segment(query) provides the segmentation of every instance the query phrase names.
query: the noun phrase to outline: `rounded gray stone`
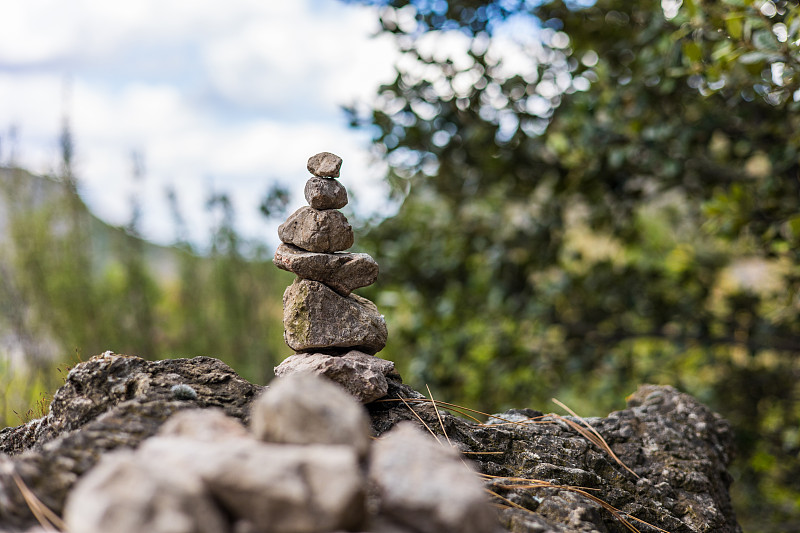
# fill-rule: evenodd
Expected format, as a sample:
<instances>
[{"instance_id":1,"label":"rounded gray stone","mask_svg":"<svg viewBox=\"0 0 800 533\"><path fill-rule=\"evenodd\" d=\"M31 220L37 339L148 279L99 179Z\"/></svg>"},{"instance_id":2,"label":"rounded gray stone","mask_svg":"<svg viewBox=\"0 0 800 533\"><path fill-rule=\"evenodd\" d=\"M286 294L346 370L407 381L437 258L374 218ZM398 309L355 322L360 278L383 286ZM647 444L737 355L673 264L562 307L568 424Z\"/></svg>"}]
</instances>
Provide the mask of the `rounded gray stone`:
<instances>
[{"instance_id":1,"label":"rounded gray stone","mask_svg":"<svg viewBox=\"0 0 800 533\"><path fill-rule=\"evenodd\" d=\"M252 523L256 531L268 533L307 533L333 531L357 531L364 518L364 479L359 464L360 458L354 447L343 445L298 445L265 443L254 438L232 439L225 441L200 441L183 437L155 437L145 441L136 453L142 460L183 470L200 477L216 505L220 506L232 520ZM112 527L103 533L118 531Z\"/></svg>"},{"instance_id":2,"label":"rounded gray stone","mask_svg":"<svg viewBox=\"0 0 800 533\"><path fill-rule=\"evenodd\" d=\"M456 531L464 533L481 533L497 531L497 516L490 504L481 480L467 465L455 448L443 446L410 422L401 422L375 442L371 452L369 471L370 480L377 489L381 515L412 531L423 533L438 533L444 531Z\"/></svg>"},{"instance_id":3,"label":"rounded gray stone","mask_svg":"<svg viewBox=\"0 0 800 533\"><path fill-rule=\"evenodd\" d=\"M313 175L319 177L338 178L340 174L340 170L342 163L342 159L337 155L327 152L321 152L309 158L307 165L307 169Z\"/></svg>"},{"instance_id":4,"label":"rounded gray stone","mask_svg":"<svg viewBox=\"0 0 800 533\"><path fill-rule=\"evenodd\" d=\"M65 511L65 521L70 532L77 533L139 533L144 531L156 533L223 533L230 530L222 511L218 508L199 475L178 465L169 463L150 462L140 455L129 451L118 451L102 458L98 465L81 478L68 496Z\"/></svg>"},{"instance_id":5,"label":"rounded gray stone","mask_svg":"<svg viewBox=\"0 0 800 533\"><path fill-rule=\"evenodd\" d=\"M352 246L354 241L353 229L343 214L336 210L318 210L305 205L293 213L278 229L278 234L281 241L288 244L293 244L302 249L313 252L336 252L345 250Z\"/></svg>"},{"instance_id":6,"label":"rounded gray stone","mask_svg":"<svg viewBox=\"0 0 800 533\"><path fill-rule=\"evenodd\" d=\"M347 191L343 185L337 180L330 178L315 177L309 179L305 185L304 194L306 200L312 208L321 210L330 209L339 209L347 205L348 201Z\"/></svg>"},{"instance_id":7,"label":"rounded gray stone","mask_svg":"<svg viewBox=\"0 0 800 533\"><path fill-rule=\"evenodd\" d=\"M251 429L255 437L263 441L282 444L302 444L344 445L355 449L360 456L366 454L370 443L370 425L366 410L346 391L339 385L319 375L308 372L299 372L272 380L268 389L254 402L251 413Z\"/></svg>"}]
</instances>

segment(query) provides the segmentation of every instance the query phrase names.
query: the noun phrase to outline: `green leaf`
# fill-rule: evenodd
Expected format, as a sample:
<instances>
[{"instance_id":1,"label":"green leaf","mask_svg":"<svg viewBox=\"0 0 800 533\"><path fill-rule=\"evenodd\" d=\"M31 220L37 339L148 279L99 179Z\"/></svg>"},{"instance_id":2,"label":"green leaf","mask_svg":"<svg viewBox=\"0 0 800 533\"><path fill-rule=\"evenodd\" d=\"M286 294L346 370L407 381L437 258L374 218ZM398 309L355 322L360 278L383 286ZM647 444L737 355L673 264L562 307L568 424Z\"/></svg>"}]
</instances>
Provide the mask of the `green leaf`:
<instances>
[{"instance_id":1,"label":"green leaf","mask_svg":"<svg viewBox=\"0 0 800 533\"><path fill-rule=\"evenodd\" d=\"M754 33L752 39L753 44L760 50L765 50L774 51L778 50L778 43L772 32L767 30L759 30Z\"/></svg>"},{"instance_id":2,"label":"green leaf","mask_svg":"<svg viewBox=\"0 0 800 533\"><path fill-rule=\"evenodd\" d=\"M785 231L791 239L795 242L800 242L800 213L791 218L785 222Z\"/></svg>"},{"instance_id":3,"label":"green leaf","mask_svg":"<svg viewBox=\"0 0 800 533\"><path fill-rule=\"evenodd\" d=\"M687 57L694 63L698 63L702 61L702 51L700 47L696 42L692 41L685 41L682 46L683 53Z\"/></svg>"},{"instance_id":4,"label":"green leaf","mask_svg":"<svg viewBox=\"0 0 800 533\"><path fill-rule=\"evenodd\" d=\"M754 64L760 62L764 61L768 57L765 53L755 51L746 53L739 57L739 62L746 65Z\"/></svg>"},{"instance_id":5,"label":"green leaf","mask_svg":"<svg viewBox=\"0 0 800 533\"><path fill-rule=\"evenodd\" d=\"M725 16L725 23L726 29L729 35L734 39L738 40L742 38L743 30L743 20L744 18L742 14L737 13Z\"/></svg>"}]
</instances>

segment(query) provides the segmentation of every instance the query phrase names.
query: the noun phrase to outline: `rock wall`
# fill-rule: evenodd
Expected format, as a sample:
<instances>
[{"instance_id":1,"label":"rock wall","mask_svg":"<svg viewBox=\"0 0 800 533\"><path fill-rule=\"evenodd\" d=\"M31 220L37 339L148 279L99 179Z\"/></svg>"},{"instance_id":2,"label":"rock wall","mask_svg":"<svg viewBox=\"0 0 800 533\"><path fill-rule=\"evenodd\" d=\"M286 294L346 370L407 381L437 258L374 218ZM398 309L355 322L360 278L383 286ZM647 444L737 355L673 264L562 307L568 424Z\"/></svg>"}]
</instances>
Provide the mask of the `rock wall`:
<instances>
[{"instance_id":1,"label":"rock wall","mask_svg":"<svg viewBox=\"0 0 800 533\"><path fill-rule=\"evenodd\" d=\"M261 447L275 447L275 429L264 423L291 409L269 407L247 431L255 402L268 388L248 383L222 362L207 357L155 361L107 353L75 366L54 398L47 417L0 431L0 531L25 531L38 523L13 478L18 477L45 505L62 517L70 494L76 486L73 507L80 516L92 516L80 506L82 486L100 461L140 476L143 484L154 483L154 495L173 486L205 503L223 509L206 520L185 520L183 530L151 527L147 531L332 531L336 530L392 532L489 531L483 510L472 516L457 506L475 496L471 482L490 492L477 491L486 501L469 505L478 509L491 500L493 523L500 532L630 531L623 519L640 531L701 532L740 532L728 497L731 432L726 422L692 398L669 387L643 386L629 398L627 409L588 421L630 471L572 427L578 419L547 416L529 409L508 411L480 424L436 410L423 396L402 383L396 373L388 374L388 394L363 406L352 400L373 438L354 446L357 452L320 452L312 444L300 451L279 451L306 473L326 468L328 454L349 473L354 459L361 469L349 494L362 502L356 517L274 530L267 519L258 523L236 516L221 494L245 494L254 487L238 486L235 478L221 482L200 467L204 458L233 453L225 470L243 462L256 471L268 459L256 460L264 450L242 443L259 440ZM306 405L307 412L341 413L331 393L315 388L286 405ZM120 495L151 513L190 517L165 491L163 497L136 503L132 494ZM165 431L165 423L177 413L186 411L217 414L202 422L169 422L188 429ZM178 480L159 467L171 461L191 465L197 476ZM283 495L294 486L302 487L287 477L279 484L258 489ZM324 428L324 422L310 422L311 413L286 415L304 427ZM343 421L314 437L315 443L345 426ZM321 482L324 491L339 490L335 480ZM350 428L341 439L362 430Z\"/></svg>"}]
</instances>

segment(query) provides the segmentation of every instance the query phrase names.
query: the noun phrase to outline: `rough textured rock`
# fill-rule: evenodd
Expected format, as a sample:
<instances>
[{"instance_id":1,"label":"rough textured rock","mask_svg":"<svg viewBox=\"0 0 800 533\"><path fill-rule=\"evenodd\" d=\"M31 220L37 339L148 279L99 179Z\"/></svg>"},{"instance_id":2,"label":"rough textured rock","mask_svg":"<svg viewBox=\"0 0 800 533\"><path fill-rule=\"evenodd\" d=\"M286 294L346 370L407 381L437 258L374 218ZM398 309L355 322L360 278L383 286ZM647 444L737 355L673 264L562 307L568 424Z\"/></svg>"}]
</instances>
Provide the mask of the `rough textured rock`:
<instances>
[{"instance_id":1,"label":"rough textured rock","mask_svg":"<svg viewBox=\"0 0 800 533\"><path fill-rule=\"evenodd\" d=\"M225 533L229 531L228 520L213 502L200 477L189 469L179 467L171 463L154 463L142 460L130 451L119 451L103 457L98 465L79 481L71 493L65 509L65 522L70 533L208 533Z\"/></svg>"},{"instance_id":2,"label":"rough textured rock","mask_svg":"<svg viewBox=\"0 0 800 533\"><path fill-rule=\"evenodd\" d=\"M308 252L290 244L280 244L276 250L273 261L277 267L295 274L301 278L321 282L345 297L353 290L373 284L377 280L379 269L377 262L370 256L364 253L322 253Z\"/></svg>"},{"instance_id":3,"label":"rough textured rock","mask_svg":"<svg viewBox=\"0 0 800 533\"><path fill-rule=\"evenodd\" d=\"M340 170L342 163L342 159L334 154L327 152L321 152L309 158L307 165L308 171L313 175L318 177L337 178L339 177Z\"/></svg>"},{"instance_id":4,"label":"rough textured rock","mask_svg":"<svg viewBox=\"0 0 800 533\"><path fill-rule=\"evenodd\" d=\"M196 357L192 359L170 359L159 361L148 361L140 358L106 352L74 367L70 371L63 386L55 393L47 416L24 425L0 430L0 453L15 454L33 447L41 449L44 444L57 436L80 427L119 404L133 400L142 403L149 401L169 402L178 400L172 390L175 385L188 385L196 391L197 398L187 405L198 407L220 407L229 415L246 421L249 402L264 388L241 379L226 363L210 357Z\"/></svg>"},{"instance_id":5,"label":"rough textured rock","mask_svg":"<svg viewBox=\"0 0 800 533\"><path fill-rule=\"evenodd\" d=\"M353 350L348 352L342 356L335 356L318 353L299 353L286 358L275 370L275 375L279 377L300 373L311 373L323 376L339 384L361 403L368 403L383 397L388 393L388 382L386 376L391 375L399 377L395 372L394 362Z\"/></svg>"},{"instance_id":6,"label":"rough textured rock","mask_svg":"<svg viewBox=\"0 0 800 533\"><path fill-rule=\"evenodd\" d=\"M586 487L594 495L621 511L672 533L710 532L740 532L727 492L731 479L726 469L730 462L733 444L729 423L691 397L667 386L645 385L628 398L629 408L602 418L587 419L609 444L615 453L636 475L631 473L557 417L546 417L531 423L475 425L444 413L440 424L436 412L428 405L411 404L416 415L403 402L418 400L418 394L407 386L390 381L389 397L398 401L368 404L376 435L387 431L404 419L419 424L418 416L443 439L443 427L451 442L474 460L480 473L501 477L488 485L490 489L522 508L508 508L501 512L500 521L507 531L518 532L629 531L620 520L594 502L566 487ZM558 487L516 488L518 478L544 480ZM653 530L633 520L634 525L644 532ZM494 417L506 419L505 412Z\"/></svg>"},{"instance_id":7,"label":"rough textured rock","mask_svg":"<svg viewBox=\"0 0 800 533\"><path fill-rule=\"evenodd\" d=\"M0 454L0 523L5 527L21 529L34 524L35 520L12 479L12 472L16 472L27 486L51 509L60 514L68 491L78 478L94 466L103 453L120 448L134 448L143 440L156 434L165 420L178 411L191 408L220 407L227 414L247 422L250 403L264 388L244 380L225 364L218 360L206 357L153 361L108 352L75 366L69 373L63 386L55 393L47 416L21 426L0 430L0 451L11 456ZM192 401L176 400L170 388L180 383L191 386L197 393L197 399Z\"/></svg>"},{"instance_id":8,"label":"rough textured rock","mask_svg":"<svg viewBox=\"0 0 800 533\"><path fill-rule=\"evenodd\" d=\"M438 533L444 531L458 531L462 533L491 533L499 530L496 514L489 504L479 478L444 440L437 442L429 435L409 423L403 423L391 430L375 443L370 460L369 471L370 480L377 488L379 504L379 514L382 518L415 532L426 533Z\"/></svg>"},{"instance_id":9,"label":"rough textured rock","mask_svg":"<svg viewBox=\"0 0 800 533\"><path fill-rule=\"evenodd\" d=\"M498 477L487 481L487 487L521 508L510 508L505 500L494 500L500 506L499 523L506 531L521 532L601 531L611 533L630 532L620 519L568 486L588 487L593 495L621 510L624 516L636 517L671 533L740 533L728 494L730 479L727 471L733 442L728 424L692 398L669 387L644 386L630 397L628 409L588 420L636 475L631 473L557 417L549 416L532 423L506 423L501 420L516 415L529 418L532 411L496 415L497 423L483 426L441 412L441 420L420 394L390 375L387 398L367 405L374 435L380 436L405 419L420 426L423 420L445 443L443 428L453 446L474 461L479 472ZM51 413L44 419L0 432L0 447L14 455L0 454L0 530L23 531L37 524L11 478L15 472L43 503L61 515L68 491L110 450L133 448L152 437L172 414L186 410L214 406L247 423L249 405L262 388L246 383L222 363L208 358L151 362L109 354L78 365L72 370L64 387L56 393ZM213 446L233 452L241 441L258 442L249 437L215 441L159 436L155 439L191 441L193 446ZM387 522L368 505L369 522L361 531L409 531L409 528ZM197 391L197 400L175 400L170 388L181 382ZM252 520L230 516L236 533L258 531ZM522 487L515 477L551 481L555 486ZM183 458L192 456L174 444L166 447ZM655 530L638 522L633 522L643 533ZM259 465L263 458L248 464ZM307 451L315 445L302 446Z\"/></svg>"},{"instance_id":10,"label":"rough textured rock","mask_svg":"<svg viewBox=\"0 0 800 533\"><path fill-rule=\"evenodd\" d=\"M329 444L351 446L361 455L365 454L369 445L369 420L363 407L339 386L315 374L299 373L274 380L267 391L254 402L252 410L252 431L257 438L267 442L297 444Z\"/></svg>"},{"instance_id":11,"label":"rough textured rock","mask_svg":"<svg viewBox=\"0 0 800 533\"><path fill-rule=\"evenodd\" d=\"M341 530L355 530L365 519L365 485L356 451L350 446L299 446L268 444L252 439L232 439L226 442L202 442L184 438L155 437L146 441L137 452L138 457L153 463L174 465L198 475L216 501L220 503L227 514L252 524L259 533L311 533Z\"/></svg>"},{"instance_id":12,"label":"rough textured rock","mask_svg":"<svg viewBox=\"0 0 800 533\"><path fill-rule=\"evenodd\" d=\"M279 226L278 231L279 238L282 242L295 245L303 250L328 253L342 251L352 247L354 240L354 236L352 228L344 215L336 210L318 210L305 206L300 208L287 218L285 222Z\"/></svg>"},{"instance_id":13,"label":"rough textured rock","mask_svg":"<svg viewBox=\"0 0 800 533\"><path fill-rule=\"evenodd\" d=\"M388 334L385 320L373 303L366 299L354 294L344 297L321 283L309 280L297 279L286 290L283 297L283 308L284 337L288 346L297 352L325 351L354 349L370 354L378 352L385 346Z\"/></svg>"},{"instance_id":14,"label":"rough textured rock","mask_svg":"<svg viewBox=\"0 0 800 533\"><path fill-rule=\"evenodd\" d=\"M337 180L329 178L321 178L316 176L309 179L306 184L304 190L305 199L312 208L320 210L333 209L340 209L348 204L348 196L345 187Z\"/></svg>"}]
</instances>

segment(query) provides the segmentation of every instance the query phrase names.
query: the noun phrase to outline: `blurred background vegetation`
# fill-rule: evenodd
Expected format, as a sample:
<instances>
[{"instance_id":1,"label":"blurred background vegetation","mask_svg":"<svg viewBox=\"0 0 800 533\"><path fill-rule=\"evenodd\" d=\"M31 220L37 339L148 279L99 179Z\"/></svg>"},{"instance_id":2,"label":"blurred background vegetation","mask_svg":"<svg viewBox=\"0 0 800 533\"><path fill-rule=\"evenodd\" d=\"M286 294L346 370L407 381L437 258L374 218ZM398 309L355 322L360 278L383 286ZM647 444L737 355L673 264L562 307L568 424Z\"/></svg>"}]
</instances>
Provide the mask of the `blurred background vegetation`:
<instances>
[{"instance_id":1,"label":"blurred background vegetation","mask_svg":"<svg viewBox=\"0 0 800 533\"><path fill-rule=\"evenodd\" d=\"M695 395L733 423L738 449L732 489L737 513L746 531L800 531L800 74L800 11L794 1L619 0L534 2L522 0L362 0L380 7L382 31L393 34L405 55L394 82L381 88L373 102L347 109L352 125L373 132L375 156L390 162L389 180L401 209L383 221L362 221L356 247L373 255L382 267L378 284L359 292L377 302L389 322L390 342L380 356L396 361L406 381L420 390L427 383L438 397L490 412L513 406L550 410L553 395L588 417L624 407L624 398L643 382L669 384ZM60 384L54 363L43 355L56 350L67 364L109 349L150 357L210 355L224 359L246 378L264 383L287 351L281 340L280 294L290 280L269 264L271 253L262 243L242 243L235 230L234 214L224 195L209 195L208 212L217 222L206 254L184 241L163 249L138 239L135 214L127 228L111 230L88 214L75 193L68 136L62 140L65 164L57 180L35 180L20 170L3 170L2 193L8 207L0 289L1 319L29 363L24 372L11 353L4 361L18 372L2 372L5 422L16 423L10 406L25 410ZM536 70L522 73L499 61L492 48L500 21L538 20L542 42L528 47ZM425 40L453 32L468 40L468 61L455 61ZM274 189L264 198L264 214L281 218L282 192Z\"/></svg>"}]
</instances>

